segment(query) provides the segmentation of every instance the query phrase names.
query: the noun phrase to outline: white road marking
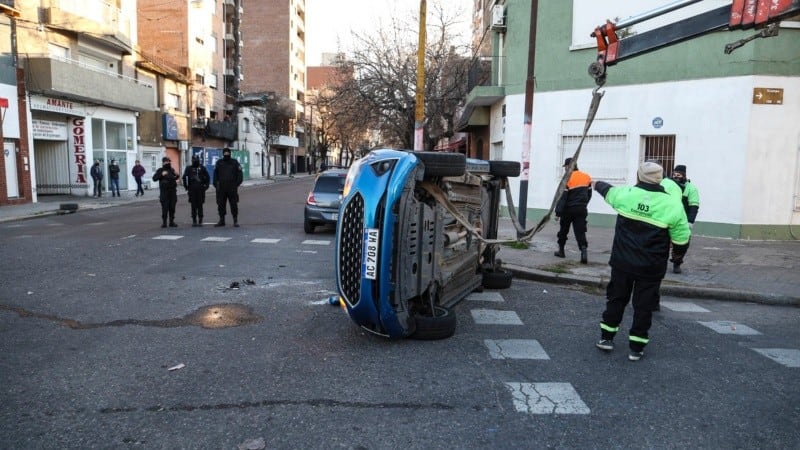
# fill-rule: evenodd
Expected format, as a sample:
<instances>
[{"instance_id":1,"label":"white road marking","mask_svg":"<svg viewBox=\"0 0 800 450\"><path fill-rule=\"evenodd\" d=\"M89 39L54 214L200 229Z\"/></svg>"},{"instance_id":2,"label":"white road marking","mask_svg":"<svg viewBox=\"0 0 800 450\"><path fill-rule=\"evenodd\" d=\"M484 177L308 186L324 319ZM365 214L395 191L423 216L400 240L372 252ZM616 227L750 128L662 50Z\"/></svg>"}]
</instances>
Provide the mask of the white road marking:
<instances>
[{"instance_id":1,"label":"white road marking","mask_svg":"<svg viewBox=\"0 0 800 450\"><path fill-rule=\"evenodd\" d=\"M693 303L687 302L675 302L663 301L659 303L665 307L673 311L680 312L710 312L710 311Z\"/></svg>"},{"instance_id":2,"label":"white road marking","mask_svg":"<svg viewBox=\"0 0 800 450\"><path fill-rule=\"evenodd\" d=\"M466 300L471 301L477 301L500 302L504 302L504 299L501 293L497 292L473 292L466 297Z\"/></svg>"},{"instance_id":3,"label":"white road marking","mask_svg":"<svg viewBox=\"0 0 800 450\"><path fill-rule=\"evenodd\" d=\"M182 238L185 236L177 235L161 235L153 237L154 240L177 240Z\"/></svg>"},{"instance_id":4,"label":"white road marking","mask_svg":"<svg viewBox=\"0 0 800 450\"><path fill-rule=\"evenodd\" d=\"M533 414L590 414L590 409L583 401L570 383L557 383L553 382L537 383L520 383L506 382L506 386L511 390L513 403L518 412Z\"/></svg>"},{"instance_id":5,"label":"white road marking","mask_svg":"<svg viewBox=\"0 0 800 450\"><path fill-rule=\"evenodd\" d=\"M768 348L758 349L760 348L754 348L755 351L785 366L792 368L800 368L800 350L794 349Z\"/></svg>"},{"instance_id":6,"label":"white road marking","mask_svg":"<svg viewBox=\"0 0 800 450\"><path fill-rule=\"evenodd\" d=\"M225 242L231 239L230 237L207 237L203 239L201 239L201 241L206 242Z\"/></svg>"},{"instance_id":7,"label":"white road marking","mask_svg":"<svg viewBox=\"0 0 800 450\"><path fill-rule=\"evenodd\" d=\"M488 349L491 357L494 359L530 359L549 360L549 357L537 340L526 339L493 340L487 339L483 341Z\"/></svg>"},{"instance_id":8,"label":"white road marking","mask_svg":"<svg viewBox=\"0 0 800 450\"><path fill-rule=\"evenodd\" d=\"M266 238L258 238L251 240L251 243L258 243L273 244L277 243L281 240L280 239Z\"/></svg>"},{"instance_id":9,"label":"white road marking","mask_svg":"<svg viewBox=\"0 0 800 450\"><path fill-rule=\"evenodd\" d=\"M331 241L319 240L306 240L301 243L301 244L306 245L329 245Z\"/></svg>"},{"instance_id":10,"label":"white road marking","mask_svg":"<svg viewBox=\"0 0 800 450\"><path fill-rule=\"evenodd\" d=\"M513 311L492 310L486 309L473 309L471 313L476 324L491 325L524 325L517 314Z\"/></svg>"},{"instance_id":11,"label":"white road marking","mask_svg":"<svg viewBox=\"0 0 800 450\"><path fill-rule=\"evenodd\" d=\"M745 325L729 321L717 321L705 322L699 321L699 323L721 334L748 335L760 335L761 333Z\"/></svg>"}]
</instances>

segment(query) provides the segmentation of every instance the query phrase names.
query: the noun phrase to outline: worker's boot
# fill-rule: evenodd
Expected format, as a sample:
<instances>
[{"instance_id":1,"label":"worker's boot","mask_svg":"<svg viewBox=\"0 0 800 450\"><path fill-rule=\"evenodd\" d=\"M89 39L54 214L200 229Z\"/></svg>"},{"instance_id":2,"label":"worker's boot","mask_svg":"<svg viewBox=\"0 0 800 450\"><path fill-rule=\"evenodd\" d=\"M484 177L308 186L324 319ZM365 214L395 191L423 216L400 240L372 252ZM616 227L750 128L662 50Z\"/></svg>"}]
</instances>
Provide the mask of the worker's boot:
<instances>
[{"instance_id":1,"label":"worker's boot","mask_svg":"<svg viewBox=\"0 0 800 450\"><path fill-rule=\"evenodd\" d=\"M238 221L238 217L237 216L233 216L233 226L235 227L239 227Z\"/></svg>"},{"instance_id":2,"label":"worker's boot","mask_svg":"<svg viewBox=\"0 0 800 450\"><path fill-rule=\"evenodd\" d=\"M682 273L681 264L681 263L674 262L673 265L673 273L679 274Z\"/></svg>"},{"instance_id":3,"label":"worker's boot","mask_svg":"<svg viewBox=\"0 0 800 450\"><path fill-rule=\"evenodd\" d=\"M582 264L586 264L588 263L588 259L587 248L588 247L584 246L580 248L581 255L580 257L580 261Z\"/></svg>"},{"instance_id":4,"label":"worker's boot","mask_svg":"<svg viewBox=\"0 0 800 450\"><path fill-rule=\"evenodd\" d=\"M217 227L221 227L225 226L225 223L224 216L220 216L220 218L218 222L213 226Z\"/></svg>"},{"instance_id":5,"label":"worker's boot","mask_svg":"<svg viewBox=\"0 0 800 450\"><path fill-rule=\"evenodd\" d=\"M203 217L201 214L198 218L198 222L197 225L198 227L202 227L203 225Z\"/></svg>"},{"instance_id":6,"label":"worker's boot","mask_svg":"<svg viewBox=\"0 0 800 450\"><path fill-rule=\"evenodd\" d=\"M563 244L559 244L559 250L555 252L554 251L554 256L558 257L563 258L565 257L564 246Z\"/></svg>"}]
</instances>

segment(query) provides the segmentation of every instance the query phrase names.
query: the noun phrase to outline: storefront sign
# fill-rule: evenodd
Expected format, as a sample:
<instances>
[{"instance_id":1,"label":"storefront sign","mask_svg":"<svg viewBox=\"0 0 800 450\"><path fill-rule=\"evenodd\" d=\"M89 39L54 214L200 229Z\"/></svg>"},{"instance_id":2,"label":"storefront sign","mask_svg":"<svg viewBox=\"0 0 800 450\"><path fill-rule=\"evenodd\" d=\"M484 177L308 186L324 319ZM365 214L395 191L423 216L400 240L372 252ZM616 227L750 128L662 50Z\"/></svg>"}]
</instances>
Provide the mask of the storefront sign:
<instances>
[{"instance_id":1,"label":"storefront sign","mask_svg":"<svg viewBox=\"0 0 800 450\"><path fill-rule=\"evenodd\" d=\"M86 116L86 109L84 103L75 102L68 100L59 99L41 96L32 95L30 98L30 109L54 112L72 115L75 116Z\"/></svg>"},{"instance_id":2,"label":"storefront sign","mask_svg":"<svg viewBox=\"0 0 800 450\"><path fill-rule=\"evenodd\" d=\"M73 118L71 121L71 148L73 155L72 166L75 171L73 179L75 183L86 184L86 155L85 130L84 119L80 118Z\"/></svg>"},{"instance_id":3,"label":"storefront sign","mask_svg":"<svg viewBox=\"0 0 800 450\"><path fill-rule=\"evenodd\" d=\"M32 125L33 139L67 141L67 124L63 122L36 119L32 119L31 125Z\"/></svg>"}]
</instances>

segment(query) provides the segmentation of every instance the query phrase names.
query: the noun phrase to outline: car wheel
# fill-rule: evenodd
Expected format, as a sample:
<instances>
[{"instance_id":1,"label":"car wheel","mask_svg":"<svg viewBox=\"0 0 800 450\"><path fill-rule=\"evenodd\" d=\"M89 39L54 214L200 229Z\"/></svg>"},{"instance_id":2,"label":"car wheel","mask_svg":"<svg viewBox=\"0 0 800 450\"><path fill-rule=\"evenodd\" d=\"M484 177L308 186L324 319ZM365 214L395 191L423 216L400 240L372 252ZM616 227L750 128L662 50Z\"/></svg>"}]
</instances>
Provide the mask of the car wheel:
<instances>
[{"instance_id":1,"label":"car wheel","mask_svg":"<svg viewBox=\"0 0 800 450\"><path fill-rule=\"evenodd\" d=\"M490 169L490 174L494 176L507 177L516 177L520 175L520 163L517 161L489 161Z\"/></svg>"},{"instance_id":2,"label":"car wheel","mask_svg":"<svg viewBox=\"0 0 800 450\"><path fill-rule=\"evenodd\" d=\"M425 314L418 314L414 316L416 328L415 332L411 336L413 339L424 340L436 340L450 338L455 332L457 323L455 314L443 307L434 307L434 315L432 316Z\"/></svg>"},{"instance_id":3,"label":"car wheel","mask_svg":"<svg viewBox=\"0 0 800 450\"><path fill-rule=\"evenodd\" d=\"M513 274L509 271L504 269L499 269L495 270L482 272L482 286L487 289L506 289L510 287L512 283Z\"/></svg>"},{"instance_id":4,"label":"car wheel","mask_svg":"<svg viewBox=\"0 0 800 450\"><path fill-rule=\"evenodd\" d=\"M466 170L466 158L464 154L458 153L426 152L414 152L414 155L425 165L425 177L462 176Z\"/></svg>"},{"instance_id":5,"label":"car wheel","mask_svg":"<svg viewBox=\"0 0 800 450\"><path fill-rule=\"evenodd\" d=\"M315 227L312 223L308 221L304 221L304 229L305 233L310 234L314 232Z\"/></svg>"}]
</instances>

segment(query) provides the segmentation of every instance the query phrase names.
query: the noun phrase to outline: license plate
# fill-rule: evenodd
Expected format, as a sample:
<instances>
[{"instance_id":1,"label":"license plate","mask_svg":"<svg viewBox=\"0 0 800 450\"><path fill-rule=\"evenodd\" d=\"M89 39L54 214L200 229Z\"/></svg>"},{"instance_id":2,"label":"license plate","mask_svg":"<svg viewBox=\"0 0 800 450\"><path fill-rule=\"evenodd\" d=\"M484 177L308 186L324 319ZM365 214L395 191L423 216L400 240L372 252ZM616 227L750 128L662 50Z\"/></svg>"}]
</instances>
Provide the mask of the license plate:
<instances>
[{"instance_id":1,"label":"license plate","mask_svg":"<svg viewBox=\"0 0 800 450\"><path fill-rule=\"evenodd\" d=\"M368 279L375 280L377 277L378 251L379 235L379 230L377 229L369 228L364 231L363 245L362 272L362 276Z\"/></svg>"},{"instance_id":2,"label":"license plate","mask_svg":"<svg viewBox=\"0 0 800 450\"><path fill-rule=\"evenodd\" d=\"M332 220L337 221L338 219L338 213L332 213Z\"/></svg>"}]
</instances>

